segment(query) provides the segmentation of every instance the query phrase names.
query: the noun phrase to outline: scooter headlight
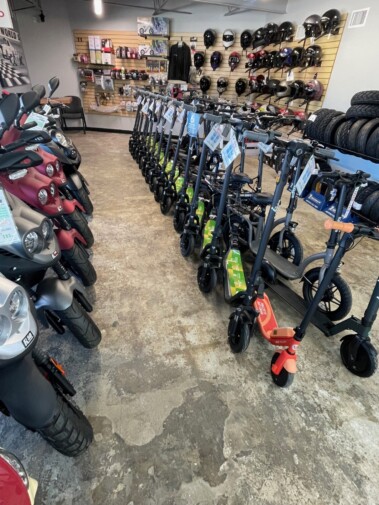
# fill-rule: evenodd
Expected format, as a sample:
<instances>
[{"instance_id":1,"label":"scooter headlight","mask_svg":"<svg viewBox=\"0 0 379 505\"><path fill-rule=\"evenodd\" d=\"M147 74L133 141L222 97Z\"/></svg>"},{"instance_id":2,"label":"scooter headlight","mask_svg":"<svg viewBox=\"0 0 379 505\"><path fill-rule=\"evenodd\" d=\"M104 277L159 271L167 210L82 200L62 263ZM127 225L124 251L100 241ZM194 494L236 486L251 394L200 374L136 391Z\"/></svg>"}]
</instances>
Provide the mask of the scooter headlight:
<instances>
[{"instance_id":1,"label":"scooter headlight","mask_svg":"<svg viewBox=\"0 0 379 505\"><path fill-rule=\"evenodd\" d=\"M8 452L1 450L0 451L0 457L2 458L15 470L22 480L24 485L25 485L26 489L29 489L29 480L28 476L24 467L18 458L14 455Z\"/></svg>"},{"instance_id":2,"label":"scooter headlight","mask_svg":"<svg viewBox=\"0 0 379 505\"><path fill-rule=\"evenodd\" d=\"M44 239L48 239L50 237L52 229L50 222L48 220L44 220L41 227L42 234Z\"/></svg>"},{"instance_id":3,"label":"scooter headlight","mask_svg":"<svg viewBox=\"0 0 379 505\"><path fill-rule=\"evenodd\" d=\"M0 315L0 345L3 345L11 335L12 331L12 325L10 319L4 315Z\"/></svg>"},{"instance_id":4,"label":"scooter headlight","mask_svg":"<svg viewBox=\"0 0 379 505\"><path fill-rule=\"evenodd\" d=\"M9 306L9 311L12 319L16 319L20 314L24 305L25 301L25 297L21 290L17 289L18 290L15 290L10 299Z\"/></svg>"},{"instance_id":5,"label":"scooter headlight","mask_svg":"<svg viewBox=\"0 0 379 505\"><path fill-rule=\"evenodd\" d=\"M33 231L27 234L24 239L24 245L27 250L30 254L36 252L39 246L39 238L37 233Z\"/></svg>"},{"instance_id":6,"label":"scooter headlight","mask_svg":"<svg viewBox=\"0 0 379 505\"><path fill-rule=\"evenodd\" d=\"M50 193L52 197L56 197L55 196L57 192L55 184L51 183L50 186Z\"/></svg>"},{"instance_id":7,"label":"scooter headlight","mask_svg":"<svg viewBox=\"0 0 379 505\"><path fill-rule=\"evenodd\" d=\"M54 167L51 163L48 163L46 166L46 170L45 168L46 173L49 177L53 177L55 172Z\"/></svg>"},{"instance_id":8,"label":"scooter headlight","mask_svg":"<svg viewBox=\"0 0 379 505\"><path fill-rule=\"evenodd\" d=\"M64 134L60 132L56 132L55 135L55 139L61 146L65 147L69 147L70 145L70 144Z\"/></svg>"},{"instance_id":9,"label":"scooter headlight","mask_svg":"<svg viewBox=\"0 0 379 505\"><path fill-rule=\"evenodd\" d=\"M46 189L41 189L38 193L38 198L41 204L44 205L47 203L48 197L48 193Z\"/></svg>"}]
</instances>

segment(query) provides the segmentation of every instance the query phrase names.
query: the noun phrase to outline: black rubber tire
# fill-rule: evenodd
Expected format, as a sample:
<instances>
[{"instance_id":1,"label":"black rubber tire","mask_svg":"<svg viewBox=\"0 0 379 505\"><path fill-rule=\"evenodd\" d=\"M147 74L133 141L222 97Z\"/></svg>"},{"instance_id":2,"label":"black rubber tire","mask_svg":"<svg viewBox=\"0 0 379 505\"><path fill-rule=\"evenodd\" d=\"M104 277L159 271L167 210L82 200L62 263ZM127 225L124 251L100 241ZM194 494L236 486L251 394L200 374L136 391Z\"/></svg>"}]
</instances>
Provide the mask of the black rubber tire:
<instances>
[{"instance_id":1,"label":"black rubber tire","mask_svg":"<svg viewBox=\"0 0 379 505\"><path fill-rule=\"evenodd\" d=\"M90 286L94 284L97 279L97 275L95 270L89 259L88 255L84 248L81 244L75 244L71 249L62 251L62 257L64 261L74 273L78 275L82 281L85 286Z\"/></svg>"},{"instance_id":2,"label":"black rubber tire","mask_svg":"<svg viewBox=\"0 0 379 505\"><path fill-rule=\"evenodd\" d=\"M165 196L160 203L160 208L161 212L163 215L167 215L169 212L172 206L172 198L168 196Z\"/></svg>"},{"instance_id":3,"label":"black rubber tire","mask_svg":"<svg viewBox=\"0 0 379 505\"><path fill-rule=\"evenodd\" d=\"M82 345L87 348L94 348L98 346L102 338L100 330L90 316L78 301L74 298L70 307L62 311L53 311L59 318L64 326L67 327Z\"/></svg>"},{"instance_id":4,"label":"black rubber tire","mask_svg":"<svg viewBox=\"0 0 379 505\"><path fill-rule=\"evenodd\" d=\"M368 217L371 221L377 225L379 220L379 197L378 197L372 206Z\"/></svg>"},{"instance_id":5,"label":"black rubber tire","mask_svg":"<svg viewBox=\"0 0 379 505\"><path fill-rule=\"evenodd\" d=\"M363 205L366 200L373 192L378 191L379 191L379 184L374 182L368 182L368 183L367 187L363 188L360 189L358 193L355 201L357 204L361 204L363 207Z\"/></svg>"},{"instance_id":6,"label":"black rubber tire","mask_svg":"<svg viewBox=\"0 0 379 505\"><path fill-rule=\"evenodd\" d=\"M352 105L346 112L346 119L352 119L367 118L365 119L374 118L379 118L379 105Z\"/></svg>"},{"instance_id":7,"label":"black rubber tire","mask_svg":"<svg viewBox=\"0 0 379 505\"><path fill-rule=\"evenodd\" d=\"M369 139L371 135L379 126L379 119L372 119L367 121L360 131L356 140L356 151L362 154L366 154L366 146Z\"/></svg>"},{"instance_id":8,"label":"black rubber tire","mask_svg":"<svg viewBox=\"0 0 379 505\"><path fill-rule=\"evenodd\" d=\"M279 375L274 374L270 368L272 378L274 383L279 387L284 388L288 387L293 383L294 377L295 374L288 372L284 367L279 374ZM279 352L275 352L272 358L271 363L271 367L277 360L280 355L280 353Z\"/></svg>"},{"instance_id":9,"label":"black rubber tire","mask_svg":"<svg viewBox=\"0 0 379 505\"><path fill-rule=\"evenodd\" d=\"M343 113L337 113L336 111L336 113L325 128L323 137L324 139L324 143L331 145L335 145L335 134L339 126L344 123L345 119L345 114Z\"/></svg>"},{"instance_id":10,"label":"black rubber tire","mask_svg":"<svg viewBox=\"0 0 379 505\"><path fill-rule=\"evenodd\" d=\"M303 258L303 248L301 243L297 237L292 233L285 231L283 238L283 249L280 255L291 262L296 265L300 264ZM280 232L276 232L270 239L268 243L269 248L276 252L279 244Z\"/></svg>"},{"instance_id":11,"label":"black rubber tire","mask_svg":"<svg viewBox=\"0 0 379 505\"><path fill-rule=\"evenodd\" d=\"M347 148L352 151L356 152L357 150L357 141L360 130L364 127L363 126L370 120L366 119L360 119L356 121L355 121L351 127L349 131L349 133L347 141Z\"/></svg>"},{"instance_id":12,"label":"black rubber tire","mask_svg":"<svg viewBox=\"0 0 379 505\"><path fill-rule=\"evenodd\" d=\"M304 132L306 137L313 139L315 134L316 134L316 130L317 122L321 119L323 115L327 114L332 110L330 109L319 109L319 110L313 113L314 115L315 113L316 117L315 121L310 121L309 119L306 121L305 128Z\"/></svg>"},{"instance_id":13,"label":"black rubber tire","mask_svg":"<svg viewBox=\"0 0 379 505\"><path fill-rule=\"evenodd\" d=\"M362 339L357 334L350 334L341 339L340 353L343 364L349 371L358 376L364 378L372 376L377 369L378 365L377 351L371 343ZM356 346L359 346L354 360L352 353L356 348Z\"/></svg>"},{"instance_id":14,"label":"black rubber tire","mask_svg":"<svg viewBox=\"0 0 379 505\"><path fill-rule=\"evenodd\" d=\"M82 236L86 242L86 247L91 248L94 243L94 237L86 219L82 213L77 209L76 209L70 214L65 215L65 218L72 228L75 228Z\"/></svg>"},{"instance_id":15,"label":"black rubber tire","mask_svg":"<svg viewBox=\"0 0 379 505\"><path fill-rule=\"evenodd\" d=\"M94 209L93 204L89 196L89 195L84 187L79 188L81 189L74 190L70 190L70 191L72 195L83 207L85 211L85 212L88 216L92 216L93 212Z\"/></svg>"},{"instance_id":16,"label":"black rubber tire","mask_svg":"<svg viewBox=\"0 0 379 505\"><path fill-rule=\"evenodd\" d=\"M55 449L66 456L73 457L77 456L87 449L93 439L93 430L91 425L88 420L80 410L75 406L65 397L57 396L57 406L54 413L52 422L47 426L38 430L39 434Z\"/></svg>"},{"instance_id":17,"label":"black rubber tire","mask_svg":"<svg viewBox=\"0 0 379 505\"><path fill-rule=\"evenodd\" d=\"M377 159L379 158L379 127L377 127L371 134L367 142L365 152L366 155L371 157Z\"/></svg>"},{"instance_id":18,"label":"black rubber tire","mask_svg":"<svg viewBox=\"0 0 379 505\"><path fill-rule=\"evenodd\" d=\"M180 212L174 214L173 223L174 228L176 232L181 234L183 232L186 218L186 214L184 211L180 211Z\"/></svg>"},{"instance_id":19,"label":"black rubber tire","mask_svg":"<svg viewBox=\"0 0 379 505\"><path fill-rule=\"evenodd\" d=\"M332 321L337 321L346 317L351 310L352 304L352 294L349 286L340 274L336 273L333 278L331 283L326 291L322 300L319 305L318 310L326 315ZM310 270L304 274L303 291L303 298L309 306L313 299L313 290L317 290L320 268L317 267ZM335 310L331 308L331 297L335 291L338 291L340 295L340 299ZM325 307L320 304L329 303L329 308Z\"/></svg>"},{"instance_id":20,"label":"black rubber tire","mask_svg":"<svg viewBox=\"0 0 379 505\"><path fill-rule=\"evenodd\" d=\"M195 238L192 233L187 233L183 232L181 235L180 240L180 247L181 255L184 257L188 257L193 254L193 253L195 249Z\"/></svg>"},{"instance_id":21,"label":"black rubber tire","mask_svg":"<svg viewBox=\"0 0 379 505\"><path fill-rule=\"evenodd\" d=\"M348 142L349 132L351 127L353 123L353 121L347 121L340 125L336 132L336 146L340 149L348 149Z\"/></svg>"},{"instance_id":22,"label":"black rubber tire","mask_svg":"<svg viewBox=\"0 0 379 505\"><path fill-rule=\"evenodd\" d=\"M208 267L204 267L204 265L200 265L197 274L197 278L198 286L201 292L207 294L214 290L217 284L217 273L215 269Z\"/></svg>"},{"instance_id":23,"label":"black rubber tire","mask_svg":"<svg viewBox=\"0 0 379 505\"><path fill-rule=\"evenodd\" d=\"M363 204L361 209L360 212L364 217L369 218L372 209L374 205L377 201L379 197L379 190L376 190L370 194L366 199Z\"/></svg>"},{"instance_id":24,"label":"black rubber tire","mask_svg":"<svg viewBox=\"0 0 379 505\"><path fill-rule=\"evenodd\" d=\"M367 91L364 91L358 92L354 94L351 100L351 105L378 105L379 107L379 91L375 90L371 90Z\"/></svg>"},{"instance_id":25,"label":"black rubber tire","mask_svg":"<svg viewBox=\"0 0 379 505\"><path fill-rule=\"evenodd\" d=\"M231 327L233 323L233 320L231 316L228 327L228 341L230 348L232 352L238 354L246 351L249 345L250 341L250 327L248 323L240 321L237 326L237 331L233 334L231 334Z\"/></svg>"},{"instance_id":26,"label":"black rubber tire","mask_svg":"<svg viewBox=\"0 0 379 505\"><path fill-rule=\"evenodd\" d=\"M318 117L315 123L314 129L313 131L315 140L320 141L318 142L324 143L324 139L325 131L326 128L334 117L337 111L333 110L329 110L328 112Z\"/></svg>"}]
</instances>

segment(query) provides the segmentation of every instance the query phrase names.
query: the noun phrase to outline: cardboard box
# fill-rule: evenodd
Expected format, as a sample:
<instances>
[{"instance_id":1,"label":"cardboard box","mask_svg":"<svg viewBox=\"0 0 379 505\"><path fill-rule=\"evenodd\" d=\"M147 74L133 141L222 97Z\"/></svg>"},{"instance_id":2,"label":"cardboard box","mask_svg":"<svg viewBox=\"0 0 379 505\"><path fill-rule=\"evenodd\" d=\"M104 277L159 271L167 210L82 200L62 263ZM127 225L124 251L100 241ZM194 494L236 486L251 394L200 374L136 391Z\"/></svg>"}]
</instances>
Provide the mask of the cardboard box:
<instances>
[{"instance_id":1,"label":"cardboard box","mask_svg":"<svg viewBox=\"0 0 379 505\"><path fill-rule=\"evenodd\" d=\"M90 63L96 63L96 53L95 49L90 49Z\"/></svg>"},{"instance_id":2,"label":"cardboard box","mask_svg":"<svg viewBox=\"0 0 379 505\"><path fill-rule=\"evenodd\" d=\"M95 53L96 57L95 58L96 61L94 62L97 64L102 64L102 55L101 50L96 50Z\"/></svg>"},{"instance_id":3,"label":"cardboard box","mask_svg":"<svg viewBox=\"0 0 379 505\"><path fill-rule=\"evenodd\" d=\"M101 41L101 37L99 36L94 36L95 47L96 51L99 50L100 50L101 53L102 46Z\"/></svg>"},{"instance_id":4,"label":"cardboard box","mask_svg":"<svg viewBox=\"0 0 379 505\"><path fill-rule=\"evenodd\" d=\"M115 55L110 53L102 53L102 64L113 65L115 65Z\"/></svg>"},{"instance_id":5,"label":"cardboard box","mask_svg":"<svg viewBox=\"0 0 379 505\"><path fill-rule=\"evenodd\" d=\"M89 50L92 51L90 50L95 50L95 43L94 36L88 36L88 37Z\"/></svg>"}]
</instances>

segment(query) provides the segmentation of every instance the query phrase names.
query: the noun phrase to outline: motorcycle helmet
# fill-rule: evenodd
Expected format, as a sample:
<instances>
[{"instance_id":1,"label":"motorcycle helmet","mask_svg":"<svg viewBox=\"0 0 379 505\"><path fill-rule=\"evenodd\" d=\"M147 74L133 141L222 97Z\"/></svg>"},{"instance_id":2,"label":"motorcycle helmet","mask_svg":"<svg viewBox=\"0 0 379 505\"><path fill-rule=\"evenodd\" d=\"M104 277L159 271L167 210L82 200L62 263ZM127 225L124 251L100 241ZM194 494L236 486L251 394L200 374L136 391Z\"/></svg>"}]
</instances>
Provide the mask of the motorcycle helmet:
<instances>
[{"instance_id":1,"label":"motorcycle helmet","mask_svg":"<svg viewBox=\"0 0 379 505\"><path fill-rule=\"evenodd\" d=\"M291 96L291 88L290 83L285 80L281 80L276 89L276 96L281 99L282 98L288 97Z\"/></svg>"},{"instance_id":2,"label":"motorcycle helmet","mask_svg":"<svg viewBox=\"0 0 379 505\"><path fill-rule=\"evenodd\" d=\"M291 96L293 100L298 99L304 98L305 89L305 85L303 81L301 80L295 80L290 84L291 92Z\"/></svg>"},{"instance_id":3,"label":"motorcycle helmet","mask_svg":"<svg viewBox=\"0 0 379 505\"><path fill-rule=\"evenodd\" d=\"M200 88L201 90L204 94L210 89L211 85L211 80L209 76L202 76L200 80Z\"/></svg>"},{"instance_id":4,"label":"motorcycle helmet","mask_svg":"<svg viewBox=\"0 0 379 505\"><path fill-rule=\"evenodd\" d=\"M256 53L256 60L255 58L256 66L253 68L266 68L265 65L267 62L267 57L268 53L264 50L261 50Z\"/></svg>"},{"instance_id":5,"label":"motorcycle helmet","mask_svg":"<svg viewBox=\"0 0 379 505\"><path fill-rule=\"evenodd\" d=\"M292 48L287 47L283 47L285 48L280 49L279 54L281 62L281 68L286 67L291 67L292 63L292 52L293 52Z\"/></svg>"},{"instance_id":6,"label":"motorcycle helmet","mask_svg":"<svg viewBox=\"0 0 379 505\"><path fill-rule=\"evenodd\" d=\"M240 78L236 81L235 86L235 90L238 96L240 96L246 91L247 87L247 80L243 78Z\"/></svg>"},{"instance_id":7,"label":"motorcycle helmet","mask_svg":"<svg viewBox=\"0 0 379 505\"><path fill-rule=\"evenodd\" d=\"M284 22L279 26L278 30L277 43L281 43L285 41L290 41L294 34L295 30L294 25L290 22L286 21L288 22Z\"/></svg>"},{"instance_id":8,"label":"motorcycle helmet","mask_svg":"<svg viewBox=\"0 0 379 505\"><path fill-rule=\"evenodd\" d=\"M204 65L205 61L204 53L202 52L196 52L194 55L194 64L195 68L199 71Z\"/></svg>"},{"instance_id":9,"label":"motorcycle helmet","mask_svg":"<svg viewBox=\"0 0 379 505\"><path fill-rule=\"evenodd\" d=\"M305 62L305 50L304 48L299 46L300 47L295 47L292 52L292 67L294 68L303 66Z\"/></svg>"},{"instance_id":10,"label":"motorcycle helmet","mask_svg":"<svg viewBox=\"0 0 379 505\"><path fill-rule=\"evenodd\" d=\"M305 92L305 98L309 101L319 101L321 98L324 90L323 85L320 81L316 79L312 79L306 83L304 90Z\"/></svg>"},{"instance_id":11,"label":"motorcycle helmet","mask_svg":"<svg viewBox=\"0 0 379 505\"><path fill-rule=\"evenodd\" d=\"M251 46L252 42L252 35L250 31L248 30L244 30L241 35L240 38L240 44L242 48L242 50L247 50L247 48Z\"/></svg>"},{"instance_id":12,"label":"motorcycle helmet","mask_svg":"<svg viewBox=\"0 0 379 505\"><path fill-rule=\"evenodd\" d=\"M277 79L270 79L267 81L267 85L269 89L271 96L275 95L279 84L280 84L280 81Z\"/></svg>"},{"instance_id":13,"label":"motorcycle helmet","mask_svg":"<svg viewBox=\"0 0 379 505\"><path fill-rule=\"evenodd\" d=\"M305 52L305 66L308 67L319 66L321 62L322 54L322 50L320 46L318 45L312 45L307 48Z\"/></svg>"},{"instance_id":14,"label":"motorcycle helmet","mask_svg":"<svg viewBox=\"0 0 379 505\"><path fill-rule=\"evenodd\" d=\"M253 48L255 49L259 47L263 47L267 45L267 30L265 27L261 27L261 28L254 32L253 39Z\"/></svg>"},{"instance_id":15,"label":"motorcycle helmet","mask_svg":"<svg viewBox=\"0 0 379 505\"><path fill-rule=\"evenodd\" d=\"M305 20L303 24L305 31L305 38L315 38L319 37L322 33L321 17L320 16L315 14L310 16Z\"/></svg>"},{"instance_id":16,"label":"motorcycle helmet","mask_svg":"<svg viewBox=\"0 0 379 505\"><path fill-rule=\"evenodd\" d=\"M211 61L211 66L214 72L218 67L219 67L222 61L222 54L218 51L214 51L211 56L210 63Z\"/></svg>"},{"instance_id":17,"label":"motorcycle helmet","mask_svg":"<svg viewBox=\"0 0 379 505\"><path fill-rule=\"evenodd\" d=\"M240 54L237 52L232 52L229 57L228 63L231 70L233 72L240 62Z\"/></svg>"},{"instance_id":18,"label":"motorcycle helmet","mask_svg":"<svg viewBox=\"0 0 379 505\"><path fill-rule=\"evenodd\" d=\"M321 19L321 23L323 34L330 34L334 35L338 33L338 29L341 22L341 12L336 9L331 9L324 13Z\"/></svg>"},{"instance_id":19,"label":"motorcycle helmet","mask_svg":"<svg viewBox=\"0 0 379 505\"><path fill-rule=\"evenodd\" d=\"M227 90L227 88L229 83L228 79L224 77L220 77L217 81L217 90L220 96L221 95Z\"/></svg>"},{"instance_id":20,"label":"motorcycle helmet","mask_svg":"<svg viewBox=\"0 0 379 505\"><path fill-rule=\"evenodd\" d=\"M234 44L235 40L235 34L232 30L228 29L224 31L223 36L223 44L225 49L229 48Z\"/></svg>"},{"instance_id":21,"label":"motorcycle helmet","mask_svg":"<svg viewBox=\"0 0 379 505\"><path fill-rule=\"evenodd\" d=\"M272 44L276 42L277 40L278 34L278 30L279 28L277 24L273 23L269 23L264 27L266 31L266 45Z\"/></svg>"},{"instance_id":22,"label":"motorcycle helmet","mask_svg":"<svg viewBox=\"0 0 379 505\"><path fill-rule=\"evenodd\" d=\"M204 44L206 48L207 49L212 46L214 45L216 38L216 34L215 30L211 29L207 29L204 33L203 37L204 41Z\"/></svg>"},{"instance_id":23,"label":"motorcycle helmet","mask_svg":"<svg viewBox=\"0 0 379 505\"><path fill-rule=\"evenodd\" d=\"M247 56L248 61L245 64L245 68L251 69L250 70L254 68L254 66L253 65L256 58L256 53L248 53Z\"/></svg>"},{"instance_id":24,"label":"motorcycle helmet","mask_svg":"<svg viewBox=\"0 0 379 505\"><path fill-rule=\"evenodd\" d=\"M257 93L259 89L259 85L256 76L250 76L249 81L249 82L250 93Z\"/></svg>"}]
</instances>

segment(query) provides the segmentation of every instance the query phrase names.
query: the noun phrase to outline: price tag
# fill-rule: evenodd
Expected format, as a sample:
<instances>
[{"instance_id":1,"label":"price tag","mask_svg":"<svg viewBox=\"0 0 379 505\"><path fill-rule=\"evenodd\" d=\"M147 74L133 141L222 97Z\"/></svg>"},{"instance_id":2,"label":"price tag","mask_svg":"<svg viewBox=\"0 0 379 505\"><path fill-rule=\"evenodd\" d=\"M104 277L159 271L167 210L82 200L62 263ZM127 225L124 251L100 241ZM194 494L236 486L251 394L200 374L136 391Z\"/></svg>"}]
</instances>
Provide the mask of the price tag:
<instances>
[{"instance_id":1,"label":"price tag","mask_svg":"<svg viewBox=\"0 0 379 505\"><path fill-rule=\"evenodd\" d=\"M290 81L294 81L294 73L292 69L291 70L287 72L286 81L288 82Z\"/></svg>"},{"instance_id":2,"label":"price tag","mask_svg":"<svg viewBox=\"0 0 379 505\"><path fill-rule=\"evenodd\" d=\"M177 117L177 121L180 123L183 123L184 119L185 113L186 112L184 108L183 108Z\"/></svg>"},{"instance_id":3,"label":"price tag","mask_svg":"<svg viewBox=\"0 0 379 505\"><path fill-rule=\"evenodd\" d=\"M197 137L200 122L201 116L201 114L190 112L189 111L187 118L187 131L189 136L193 137Z\"/></svg>"},{"instance_id":4,"label":"price tag","mask_svg":"<svg viewBox=\"0 0 379 505\"><path fill-rule=\"evenodd\" d=\"M316 167L315 157L312 155L309 159L296 185L296 190L300 196L302 194L308 182L312 175L316 174L318 171Z\"/></svg>"},{"instance_id":5,"label":"price tag","mask_svg":"<svg viewBox=\"0 0 379 505\"><path fill-rule=\"evenodd\" d=\"M163 124L164 123L160 122L157 127L157 129L158 133L162 133L163 128Z\"/></svg>"},{"instance_id":6,"label":"price tag","mask_svg":"<svg viewBox=\"0 0 379 505\"><path fill-rule=\"evenodd\" d=\"M170 121L171 123L175 112L175 107L171 105L170 105L168 109L167 110L164 115L164 119L170 123Z\"/></svg>"},{"instance_id":7,"label":"price tag","mask_svg":"<svg viewBox=\"0 0 379 505\"><path fill-rule=\"evenodd\" d=\"M155 114L158 114L161 108L161 104L162 105L160 101L157 101L155 109Z\"/></svg>"},{"instance_id":8,"label":"price tag","mask_svg":"<svg viewBox=\"0 0 379 505\"><path fill-rule=\"evenodd\" d=\"M16 226L4 192L3 188L0 188L0 246L4 246L9 245L20 242L19 234Z\"/></svg>"},{"instance_id":9,"label":"price tag","mask_svg":"<svg viewBox=\"0 0 379 505\"><path fill-rule=\"evenodd\" d=\"M153 101L150 103L149 110L153 112L154 110L154 101Z\"/></svg>"},{"instance_id":10,"label":"price tag","mask_svg":"<svg viewBox=\"0 0 379 505\"><path fill-rule=\"evenodd\" d=\"M149 103L147 102L145 102L142 109L142 113L147 114L149 109Z\"/></svg>"},{"instance_id":11,"label":"price tag","mask_svg":"<svg viewBox=\"0 0 379 505\"><path fill-rule=\"evenodd\" d=\"M232 164L235 159L237 158L240 153L240 151L236 137L233 129L230 134L230 140L222 150L221 153L224 165L227 167Z\"/></svg>"},{"instance_id":12,"label":"price tag","mask_svg":"<svg viewBox=\"0 0 379 505\"><path fill-rule=\"evenodd\" d=\"M28 129L33 130L40 130L44 128L45 126L49 121L47 117L43 115L33 112L31 113L30 113L25 123L37 122L37 125L31 128Z\"/></svg>"},{"instance_id":13,"label":"price tag","mask_svg":"<svg viewBox=\"0 0 379 505\"><path fill-rule=\"evenodd\" d=\"M139 105L142 101L142 97L140 94L137 99L137 105Z\"/></svg>"},{"instance_id":14,"label":"price tag","mask_svg":"<svg viewBox=\"0 0 379 505\"><path fill-rule=\"evenodd\" d=\"M259 142L258 144L258 148L264 152L266 154L271 153L273 150L273 144L266 144L262 142Z\"/></svg>"},{"instance_id":15,"label":"price tag","mask_svg":"<svg viewBox=\"0 0 379 505\"><path fill-rule=\"evenodd\" d=\"M44 105L43 110L46 114L49 114L51 110L51 106L49 104L45 104L47 105Z\"/></svg>"},{"instance_id":16,"label":"price tag","mask_svg":"<svg viewBox=\"0 0 379 505\"><path fill-rule=\"evenodd\" d=\"M204 144L208 146L208 147L212 152L216 150L216 148L220 145L223 140L222 131L222 126L218 124L214 125L204 141Z\"/></svg>"},{"instance_id":17,"label":"price tag","mask_svg":"<svg viewBox=\"0 0 379 505\"><path fill-rule=\"evenodd\" d=\"M317 116L316 114L311 114L308 119L308 121L314 122L316 120Z\"/></svg>"}]
</instances>

